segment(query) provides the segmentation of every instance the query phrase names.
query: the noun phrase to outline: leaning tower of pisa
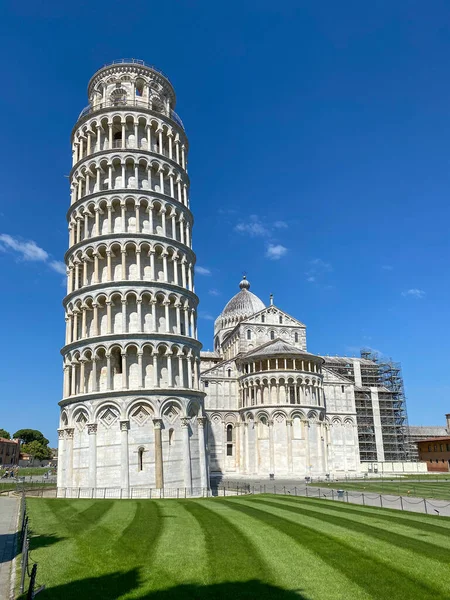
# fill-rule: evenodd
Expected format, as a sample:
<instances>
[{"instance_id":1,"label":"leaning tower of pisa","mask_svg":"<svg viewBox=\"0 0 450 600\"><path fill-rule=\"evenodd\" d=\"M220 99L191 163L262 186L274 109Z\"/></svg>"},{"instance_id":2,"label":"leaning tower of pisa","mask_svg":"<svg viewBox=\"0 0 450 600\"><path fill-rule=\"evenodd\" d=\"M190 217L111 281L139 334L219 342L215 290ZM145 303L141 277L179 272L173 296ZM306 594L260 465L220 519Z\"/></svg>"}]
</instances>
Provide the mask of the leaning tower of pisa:
<instances>
[{"instance_id":1,"label":"leaning tower of pisa","mask_svg":"<svg viewBox=\"0 0 450 600\"><path fill-rule=\"evenodd\" d=\"M208 486L203 394L199 388L199 356L201 345L197 339L196 322L197 297L194 290L194 255L191 242L193 220L189 205L189 178L187 172L188 142L182 121L175 112L175 92L167 76L154 67L133 59L117 61L99 69L88 83L89 104L81 113L72 132L71 204L67 216L69 227L69 248L65 256L68 284L64 305L66 317L66 339L62 352L64 363L64 393L60 406L58 495L120 496L145 495L152 489L185 488L188 495Z\"/></svg>"}]
</instances>

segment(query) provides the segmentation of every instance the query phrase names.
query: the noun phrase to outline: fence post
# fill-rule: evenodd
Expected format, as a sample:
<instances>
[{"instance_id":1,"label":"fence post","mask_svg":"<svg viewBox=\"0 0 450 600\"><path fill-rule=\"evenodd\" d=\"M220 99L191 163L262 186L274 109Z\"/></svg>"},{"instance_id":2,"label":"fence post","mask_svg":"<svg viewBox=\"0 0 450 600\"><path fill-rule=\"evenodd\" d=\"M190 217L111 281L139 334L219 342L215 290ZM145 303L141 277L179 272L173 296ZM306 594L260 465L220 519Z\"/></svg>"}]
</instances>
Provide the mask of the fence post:
<instances>
[{"instance_id":1,"label":"fence post","mask_svg":"<svg viewBox=\"0 0 450 600\"><path fill-rule=\"evenodd\" d=\"M382 495L380 493L380 507L383 507L382 499Z\"/></svg>"},{"instance_id":2,"label":"fence post","mask_svg":"<svg viewBox=\"0 0 450 600\"><path fill-rule=\"evenodd\" d=\"M365 497L363 492L362 494L363 506L365 506Z\"/></svg>"},{"instance_id":3,"label":"fence post","mask_svg":"<svg viewBox=\"0 0 450 600\"><path fill-rule=\"evenodd\" d=\"M37 563L34 563L32 568L29 587L27 595L27 600L33 600L34 596L34 592L36 576L37 568Z\"/></svg>"},{"instance_id":4,"label":"fence post","mask_svg":"<svg viewBox=\"0 0 450 600\"><path fill-rule=\"evenodd\" d=\"M347 504L349 501L349 495L347 490L346 492Z\"/></svg>"},{"instance_id":5,"label":"fence post","mask_svg":"<svg viewBox=\"0 0 450 600\"><path fill-rule=\"evenodd\" d=\"M295 496L297 496L297 488L295 487L294 486Z\"/></svg>"},{"instance_id":6,"label":"fence post","mask_svg":"<svg viewBox=\"0 0 450 600\"><path fill-rule=\"evenodd\" d=\"M306 484L306 497L308 497L308 487Z\"/></svg>"},{"instance_id":7,"label":"fence post","mask_svg":"<svg viewBox=\"0 0 450 600\"><path fill-rule=\"evenodd\" d=\"M424 503L425 513L428 514L427 506L425 497L424 499Z\"/></svg>"},{"instance_id":8,"label":"fence post","mask_svg":"<svg viewBox=\"0 0 450 600\"><path fill-rule=\"evenodd\" d=\"M27 537L28 531L28 525L26 525L25 532L25 537L23 542L22 551L21 577L20 592L23 593L25 584L25 575L27 567L28 559L28 541Z\"/></svg>"},{"instance_id":9,"label":"fence post","mask_svg":"<svg viewBox=\"0 0 450 600\"><path fill-rule=\"evenodd\" d=\"M264 493L266 493L266 488L265 483L263 487L264 487Z\"/></svg>"},{"instance_id":10,"label":"fence post","mask_svg":"<svg viewBox=\"0 0 450 600\"><path fill-rule=\"evenodd\" d=\"M332 487L332 500L334 500L334 490Z\"/></svg>"},{"instance_id":11,"label":"fence post","mask_svg":"<svg viewBox=\"0 0 450 600\"><path fill-rule=\"evenodd\" d=\"M274 493L276 496L276 485L274 485Z\"/></svg>"},{"instance_id":12,"label":"fence post","mask_svg":"<svg viewBox=\"0 0 450 600\"><path fill-rule=\"evenodd\" d=\"M321 495L321 488L318 488L318 496L320 499Z\"/></svg>"},{"instance_id":13,"label":"fence post","mask_svg":"<svg viewBox=\"0 0 450 600\"><path fill-rule=\"evenodd\" d=\"M402 512L404 510L403 505L403 499L401 495L400 498L400 503Z\"/></svg>"}]
</instances>

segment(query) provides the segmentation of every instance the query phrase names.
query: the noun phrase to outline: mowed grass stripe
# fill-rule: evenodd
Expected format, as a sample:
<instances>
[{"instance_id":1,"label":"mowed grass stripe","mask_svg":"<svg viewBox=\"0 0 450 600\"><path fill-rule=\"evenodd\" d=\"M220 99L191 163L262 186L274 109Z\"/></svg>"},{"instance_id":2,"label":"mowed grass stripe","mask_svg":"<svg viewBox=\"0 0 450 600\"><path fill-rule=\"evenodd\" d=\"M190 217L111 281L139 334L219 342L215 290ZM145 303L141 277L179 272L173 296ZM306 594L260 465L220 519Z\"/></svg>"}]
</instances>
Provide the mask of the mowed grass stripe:
<instances>
[{"instance_id":1,"label":"mowed grass stripe","mask_svg":"<svg viewBox=\"0 0 450 600\"><path fill-rule=\"evenodd\" d=\"M97 524L98 520L106 513L111 510L114 504L114 500L102 500L101 502L94 500L51 499L46 502L53 502L52 506L55 516L63 527L70 533L79 535L84 531Z\"/></svg>"},{"instance_id":2,"label":"mowed grass stripe","mask_svg":"<svg viewBox=\"0 0 450 600\"><path fill-rule=\"evenodd\" d=\"M142 590L148 591L158 589L163 590L180 584L208 584L207 554L203 531L195 517L177 500L146 500L157 505L161 521L161 528L150 560L142 566L141 575L143 579ZM140 538L135 540L135 555L139 550ZM141 535L146 535L144 530Z\"/></svg>"},{"instance_id":3,"label":"mowed grass stripe","mask_svg":"<svg viewBox=\"0 0 450 600\"><path fill-rule=\"evenodd\" d=\"M211 503L204 503L193 501L186 501L180 503L197 521L203 532L206 546L210 583L217 583L229 580L230 573L233 573L233 581L246 581L250 579L257 579L263 581L270 581L270 568L261 557L257 549L241 531L231 522L216 512L210 510Z\"/></svg>"},{"instance_id":4,"label":"mowed grass stripe","mask_svg":"<svg viewBox=\"0 0 450 600\"><path fill-rule=\"evenodd\" d=\"M449 549L429 542L418 539L411 535L405 535L399 532L385 529L382 522L376 525L364 523L356 520L350 516L340 515L337 517L333 514L328 513L325 507L319 507L315 508L309 505L296 505L286 502L280 502L275 499L260 498L254 498L255 502L259 502L297 514L300 512L305 515L320 519L321 521L344 527L348 531L353 531L395 546L403 550L411 551L443 563L448 565L450 561L450 553Z\"/></svg>"},{"instance_id":5,"label":"mowed grass stripe","mask_svg":"<svg viewBox=\"0 0 450 600\"><path fill-rule=\"evenodd\" d=\"M135 554L137 540L139 544L139 552L137 555L138 563L148 565L152 562L152 558L157 546L157 542L161 534L163 527L163 521L160 508L157 503L145 500L137 500L133 501L126 501L129 507L134 509L133 518L122 531L111 548L111 552L123 557L124 564L129 563L136 566L136 558Z\"/></svg>"},{"instance_id":6,"label":"mowed grass stripe","mask_svg":"<svg viewBox=\"0 0 450 600\"><path fill-rule=\"evenodd\" d=\"M401 512L395 509L373 507L357 505L349 503L343 503L330 500L321 500L301 497L277 495L276 498L281 501L286 501L295 502L301 504L310 504L316 506L321 509L325 507L328 511L333 511L340 515L350 514L355 516L359 515L365 518L371 518L386 521L415 529L419 529L428 533L432 533L444 536L443 540L450 542L450 519L436 516L417 513Z\"/></svg>"},{"instance_id":7,"label":"mowed grass stripe","mask_svg":"<svg viewBox=\"0 0 450 600\"><path fill-rule=\"evenodd\" d=\"M437 589L409 576L403 571L379 559L378 553L370 553L353 546L343 539L327 534L310 524L299 523L274 513L270 504L264 507L261 502L256 503L254 497L244 502L241 497L237 502L232 499L225 501L238 512L242 512L268 524L292 537L300 544L307 547L316 553L319 557L338 569L349 579L356 583L375 598L429 600L449 600L449 595L443 595ZM369 538L366 545L371 546Z\"/></svg>"},{"instance_id":8,"label":"mowed grass stripe","mask_svg":"<svg viewBox=\"0 0 450 600\"><path fill-rule=\"evenodd\" d=\"M317 600L337 600L342 599L373 600L373 596L367 593L356 584L345 577L340 571L319 558L315 553L308 548L299 544L289 536L260 520L255 527L255 520L243 513L238 513L220 499L212 501L204 500L204 504L208 506L208 510L216 512L233 524L249 539L271 570L271 578L270 583L284 589L297 591L307 598ZM331 580L334 585L328 585Z\"/></svg>"},{"instance_id":9,"label":"mowed grass stripe","mask_svg":"<svg viewBox=\"0 0 450 600\"><path fill-rule=\"evenodd\" d=\"M276 503L277 498L267 498L267 504L271 505L273 510L284 509L288 514L286 518L291 518L313 526L327 534L332 535L358 550L361 549L377 556L380 562L385 563L388 568L393 564L407 576L439 591L446 597L450 598L450 550L444 549L444 557L442 561L436 560L429 548L424 548L422 552L414 552L410 548L394 543L398 534L385 531L391 536L380 540L371 532L365 532L353 527L351 520L341 519L333 513L332 520L327 519L326 510L315 510L304 508L296 503ZM415 537L422 533L410 531L409 535L410 543L415 544ZM441 551L440 545L432 546L433 550ZM257 503L259 499L252 500Z\"/></svg>"}]
</instances>

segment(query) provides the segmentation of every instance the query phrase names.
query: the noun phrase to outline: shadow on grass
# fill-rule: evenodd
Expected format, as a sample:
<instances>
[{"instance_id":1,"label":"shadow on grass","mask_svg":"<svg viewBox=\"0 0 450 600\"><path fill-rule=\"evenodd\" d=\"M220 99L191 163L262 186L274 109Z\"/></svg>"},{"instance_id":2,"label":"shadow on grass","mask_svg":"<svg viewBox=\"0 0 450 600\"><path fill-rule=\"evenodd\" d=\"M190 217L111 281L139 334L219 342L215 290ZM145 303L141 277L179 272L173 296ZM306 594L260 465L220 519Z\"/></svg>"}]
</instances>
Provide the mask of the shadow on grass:
<instances>
[{"instance_id":1,"label":"shadow on grass","mask_svg":"<svg viewBox=\"0 0 450 600\"><path fill-rule=\"evenodd\" d=\"M138 597L138 600L167 600L188 599L203 600L212 599L235 600L246 599L251 600L260 599L283 600L306 600L306 596L301 595L296 591L288 591L272 585L256 580L252 580L245 582L226 582L208 585L198 585L188 584L176 586L165 590L152 592Z\"/></svg>"},{"instance_id":2,"label":"shadow on grass","mask_svg":"<svg viewBox=\"0 0 450 600\"><path fill-rule=\"evenodd\" d=\"M54 600L63 598L67 600L78 599L114 600L133 592L135 600L162 600L193 599L198 600L215 599L238 600L242 599L301 600L306 600L306 596L301 595L296 591L287 591L272 585L256 580L252 580L244 582L226 582L208 585L183 584L164 590L149 592L139 595L140 579L139 569L133 569L127 572L118 572L98 577L75 581L66 584L45 589L39 595L39 600Z\"/></svg>"},{"instance_id":3,"label":"shadow on grass","mask_svg":"<svg viewBox=\"0 0 450 600\"><path fill-rule=\"evenodd\" d=\"M35 549L46 547L54 544L60 541L62 541L66 538L55 535L32 535L30 538L30 546L29 544L30 551L37 550Z\"/></svg>"}]
</instances>

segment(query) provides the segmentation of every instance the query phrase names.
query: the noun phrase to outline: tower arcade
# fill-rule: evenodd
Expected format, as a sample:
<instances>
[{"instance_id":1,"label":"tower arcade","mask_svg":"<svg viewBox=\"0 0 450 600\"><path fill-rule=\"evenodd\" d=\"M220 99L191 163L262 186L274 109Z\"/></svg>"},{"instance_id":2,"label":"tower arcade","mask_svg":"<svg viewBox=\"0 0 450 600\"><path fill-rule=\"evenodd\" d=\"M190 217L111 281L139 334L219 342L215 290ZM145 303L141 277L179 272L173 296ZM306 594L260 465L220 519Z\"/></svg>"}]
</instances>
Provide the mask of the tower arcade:
<instances>
[{"instance_id":1,"label":"tower arcade","mask_svg":"<svg viewBox=\"0 0 450 600\"><path fill-rule=\"evenodd\" d=\"M175 112L175 92L167 76L154 67L135 60L123 60L105 66L95 73L88 85L89 104L81 113L72 132L71 204L67 216L69 227L69 248L65 256L67 268L67 294L64 300L66 319L66 339L62 352L64 363L64 391L60 406L58 489L69 496L71 488L99 489L118 488L122 497L127 497L131 488L185 487L190 494L193 488L208 487L205 450L203 393L199 388L199 356L201 345L197 339L196 314L198 300L194 290L194 266L196 258L192 248L192 215L189 205L189 179L187 171L188 140L181 120Z\"/></svg>"}]
</instances>

